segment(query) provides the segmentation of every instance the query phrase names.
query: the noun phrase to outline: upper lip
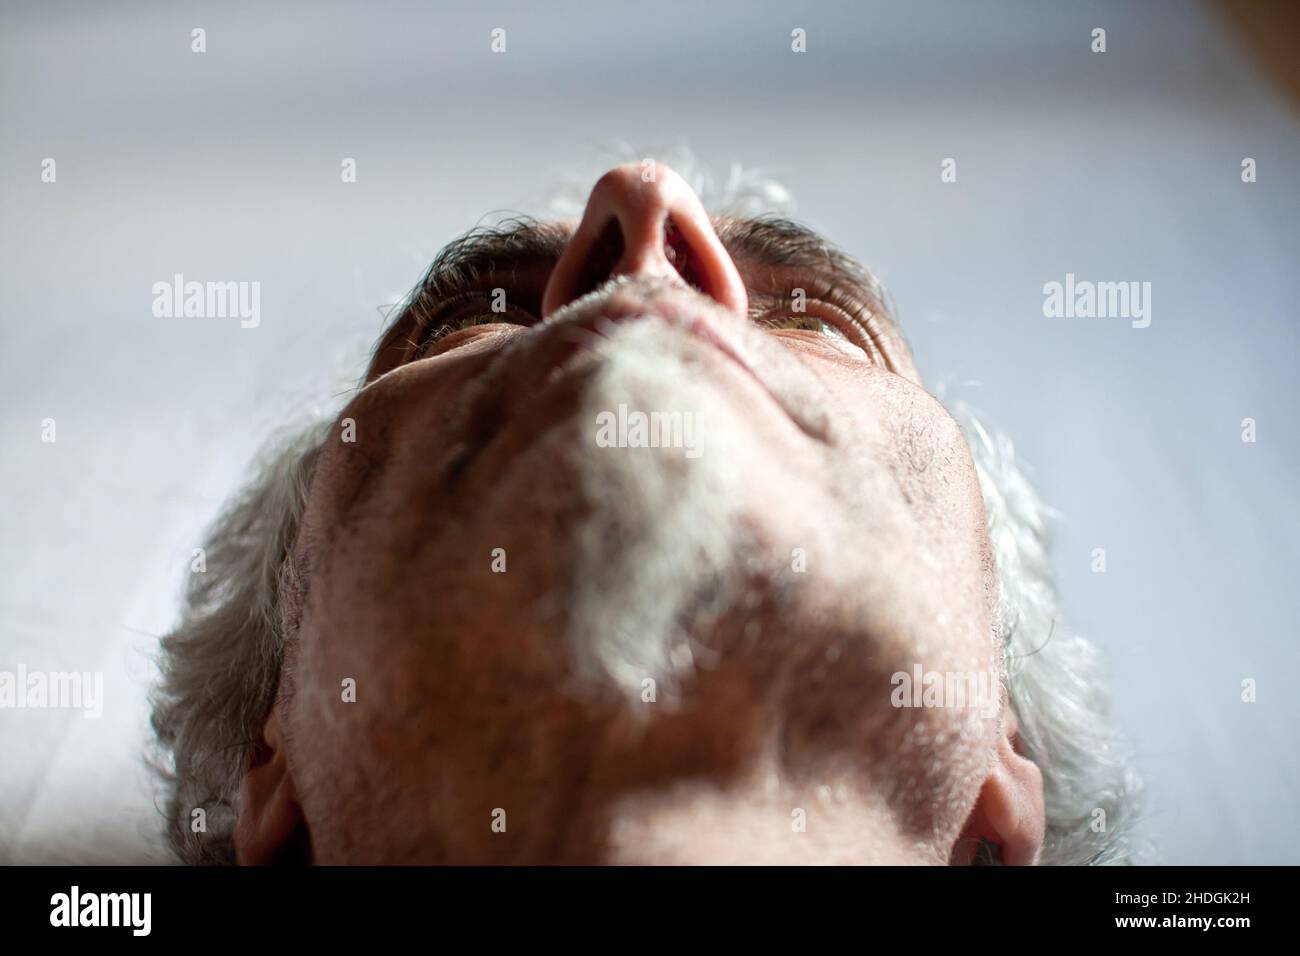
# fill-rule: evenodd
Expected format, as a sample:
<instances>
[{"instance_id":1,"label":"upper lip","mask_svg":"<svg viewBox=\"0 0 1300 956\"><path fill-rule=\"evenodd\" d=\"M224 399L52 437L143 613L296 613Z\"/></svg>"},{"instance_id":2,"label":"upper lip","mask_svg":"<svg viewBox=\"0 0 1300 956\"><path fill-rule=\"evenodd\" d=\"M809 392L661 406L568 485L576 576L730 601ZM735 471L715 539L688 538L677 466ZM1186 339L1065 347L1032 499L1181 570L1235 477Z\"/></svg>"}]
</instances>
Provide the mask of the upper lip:
<instances>
[{"instance_id":1,"label":"upper lip","mask_svg":"<svg viewBox=\"0 0 1300 956\"><path fill-rule=\"evenodd\" d=\"M745 371L770 393L771 388L746 357L744 346L735 334L706 311L681 308L670 300L661 300L650 306L633 300L617 299L595 314L559 324L542 332L532 353L521 360L521 364L527 363L543 381L578 353L592 349L598 339L605 338L621 323L655 317L668 323L723 354ZM782 404L780 397L773 394L774 398Z\"/></svg>"},{"instance_id":2,"label":"upper lip","mask_svg":"<svg viewBox=\"0 0 1300 956\"><path fill-rule=\"evenodd\" d=\"M810 437L823 442L831 441L829 419L824 415L819 382L793 358L745 327L716 314L718 308L692 291L649 296L624 287L606 295L593 294L590 302L571 313L564 310L506 348L484 372L478 393L469 404L465 423L466 453L457 464L458 473L489 444L521 408L531 403L550 378L578 355L589 350L618 323L655 317L672 325L727 357L762 387L793 422Z\"/></svg>"}]
</instances>

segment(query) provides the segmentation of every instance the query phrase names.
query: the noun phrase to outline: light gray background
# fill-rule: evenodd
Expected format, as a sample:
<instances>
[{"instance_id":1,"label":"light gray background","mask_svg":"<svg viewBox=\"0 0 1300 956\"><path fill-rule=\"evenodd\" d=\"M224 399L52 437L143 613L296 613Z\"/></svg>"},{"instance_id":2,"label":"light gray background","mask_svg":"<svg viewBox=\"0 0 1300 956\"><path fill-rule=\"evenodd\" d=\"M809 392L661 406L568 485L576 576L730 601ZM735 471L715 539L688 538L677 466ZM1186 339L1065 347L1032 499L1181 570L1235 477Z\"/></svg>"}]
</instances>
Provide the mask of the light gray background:
<instances>
[{"instance_id":1,"label":"light gray background","mask_svg":"<svg viewBox=\"0 0 1300 956\"><path fill-rule=\"evenodd\" d=\"M889 285L927 377L1010 433L1061 516L1056 552L1071 622L1110 652L1119 714L1149 779L1150 827L1169 863L1300 863L1297 814L1296 441L1298 119L1210 10L1187 3L757 4L601 4L6 4L0 20L0 382L0 669L104 670L109 700L99 722L61 711L0 711L0 861L147 861L157 822L141 760L149 654L168 622L199 531L269 429L361 370L355 358L439 246L490 210L526 206L565 168L617 139L651 147L684 142L723 171L732 160L777 169L798 200L798 216L864 259ZM1069 272L1091 279L1151 281L1153 324L1139 331L1120 320L1045 320L1041 287ZM153 319L151 285L178 272L192 278L261 281L263 323ZM489 54L489 29L507 28L508 54ZM941 158L958 159L958 183L940 184ZM355 156L360 181L343 186L338 164ZM1089 52L1092 27L1108 29L1108 53ZM794 26L808 30L808 53L788 51ZM190 53L192 27L207 29L208 53ZM1244 156L1258 160L1259 183L1240 182ZM58 183L40 183L42 158L57 159ZM1106 548L1108 573L1090 573L1092 548ZM1242 678L1258 681L1258 703L1240 702ZM1241 442L1242 418L1258 421L1258 443ZM57 443L40 442L45 417L57 420Z\"/></svg>"}]
</instances>

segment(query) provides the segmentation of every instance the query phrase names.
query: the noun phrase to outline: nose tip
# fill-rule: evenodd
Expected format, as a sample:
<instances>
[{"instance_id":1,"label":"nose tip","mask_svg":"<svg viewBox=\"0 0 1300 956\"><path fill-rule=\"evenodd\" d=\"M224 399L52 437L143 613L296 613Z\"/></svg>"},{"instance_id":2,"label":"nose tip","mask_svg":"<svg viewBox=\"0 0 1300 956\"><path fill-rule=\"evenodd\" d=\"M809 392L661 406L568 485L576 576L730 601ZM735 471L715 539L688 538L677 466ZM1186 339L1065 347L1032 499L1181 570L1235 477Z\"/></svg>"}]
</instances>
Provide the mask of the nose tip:
<instances>
[{"instance_id":1,"label":"nose tip","mask_svg":"<svg viewBox=\"0 0 1300 956\"><path fill-rule=\"evenodd\" d=\"M681 176L665 165L645 163L626 163L605 173L594 186L578 228L552 272L543 294L543 318L617 275L654 277L692 286L741 316L747 313L747 294L736 266L719 239L698 196Z\"/></svg>"}]
</instances>

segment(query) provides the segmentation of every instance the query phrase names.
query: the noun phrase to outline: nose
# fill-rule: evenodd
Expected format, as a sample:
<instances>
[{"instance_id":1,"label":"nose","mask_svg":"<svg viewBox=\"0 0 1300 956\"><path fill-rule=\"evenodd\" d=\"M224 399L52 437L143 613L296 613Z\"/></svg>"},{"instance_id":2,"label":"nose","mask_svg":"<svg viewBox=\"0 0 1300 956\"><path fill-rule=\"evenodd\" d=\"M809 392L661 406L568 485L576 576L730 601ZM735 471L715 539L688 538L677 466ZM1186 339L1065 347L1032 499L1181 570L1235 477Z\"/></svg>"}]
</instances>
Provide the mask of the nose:
<instances>
[{"instance_id":1,"label":"nose","mask_svg":"<svg viewBox=\"0 0 1300 956\"><path fill-rule=\"evenodd\" d=\"M698 196L678 174L665 165L646 163L624 163L601 176L593 189L578 227L552 272L543 294L542 310L543 318L617 275L653 277L693 287L743 317L747 312L747 295L736 266L719 239Z\"/></svg>"}]
</instances>

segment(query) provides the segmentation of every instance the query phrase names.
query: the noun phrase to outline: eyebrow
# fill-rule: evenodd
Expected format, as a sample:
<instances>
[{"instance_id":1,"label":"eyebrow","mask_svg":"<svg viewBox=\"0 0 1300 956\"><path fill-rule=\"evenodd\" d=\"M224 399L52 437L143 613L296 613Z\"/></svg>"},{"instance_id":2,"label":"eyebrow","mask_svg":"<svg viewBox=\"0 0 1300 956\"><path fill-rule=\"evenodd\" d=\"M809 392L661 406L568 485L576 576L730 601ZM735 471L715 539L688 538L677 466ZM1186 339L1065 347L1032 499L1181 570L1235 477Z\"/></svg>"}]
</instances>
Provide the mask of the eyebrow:
<instances>
[{"instance_id":1,"label":"eyebrow","mask_svg":"<svg viewBox=\"0 0 1300 956\"><path fill-rule=\"evenodd\" d=\"M569 233L561 224L523 216L514 216L495 225L477 227L444 245L407 297L402 301L373 348L364 381L368 382L400 362L423 330L434 322L443 304L456 297L484 287L490 282L513 288L528 287L519 281L521 274L533 269L550 269L562 254L569 240ZM540 290L533 293L534 303L526 295L519 304L536 312L540 312Z\"/></svg>"},{"instance_id":2,"label":"eyebrow","mask_svg":"<svg viewBox=\"0 0 1300 956\"><path fill-rule=\"evenodd\" d=\"M764 269L817 275L834 288L841 290L861 303L873 315L888 322L891 327L898 327L884 287L869 269L820 234L796 222L775 216L764 216L753 218L727 218L716 220L714 225L720 239L731 257L745 273Z\"/></svg>"},{"instance_id":3,"label":"eyebrow","mask_svg":"<svg viewBox=\"0 0 1300 956\"><path fill-rule=\"evenodd\" d=\"M420 295L436 301L462 293L489 277L520 272L534 266L552 266L564 252L571 234L558 223L516 216L498 226L477 228L447 244L437 255L418 286ZM787 219L766 216L751 218L716 218L713 223L721 242L738 265L750 269L804 271L822 274L850 288L875 312L888 312L885 292L874 274L817 232Z\"/></svg>"},{"instance_id":4,"label":"eyebrow","mask_svg":"<svg viewBox=\"0 0 1300 956\"><path fill-rule=\"evenodd\" d=\"M434 321L441 305L452 298L486 287L487 282L519 289L519 305L535 313L540 313L541 282L529 293L529 283L519 283L521 274L551 269L566 249L572 233L563 223L518 215L493 226L477 227L443 246L376 346L372 364L390 349L403 347L410 334ZM712 223L725 249L743 272L751 273L764 270L813 274L859 301L873 315L884 320L897 334L897 325L882 285L867 268L818 233L790 220L773 216L745 218L716 217Z\"/></svg>"},{"instance_id":5,"label":"eyebrow","mask_svg":"<svg viewBox=\"0 0 1300 956\"><path fill-rule=\"evenodd\" d=\"M436 256L417 288L417 294L411 302L427 296L434 303L476 287L486 278L502 275L510 277L535 266L551 267L562 255L569 241L569 232L559 224L522 216L512 218L496 226L477 228L448 243Z\"/></svg>"}]
</instances>

